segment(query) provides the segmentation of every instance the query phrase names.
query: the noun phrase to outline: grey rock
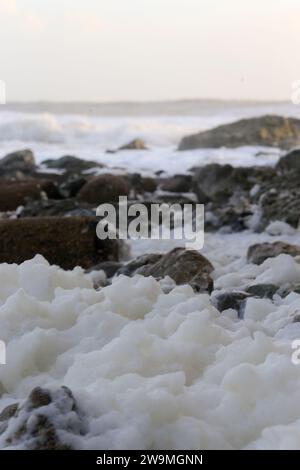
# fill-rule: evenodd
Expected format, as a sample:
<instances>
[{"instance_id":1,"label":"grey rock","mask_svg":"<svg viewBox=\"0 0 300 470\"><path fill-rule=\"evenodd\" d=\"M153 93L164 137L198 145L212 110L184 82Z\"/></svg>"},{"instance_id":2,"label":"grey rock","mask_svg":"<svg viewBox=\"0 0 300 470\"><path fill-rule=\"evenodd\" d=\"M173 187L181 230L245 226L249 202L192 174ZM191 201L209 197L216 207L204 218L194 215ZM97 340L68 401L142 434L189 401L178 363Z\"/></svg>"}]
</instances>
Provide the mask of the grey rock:
<instances>
[{"instance_id":1,"label":"grey rock","mask_svg":"<svg viewBox=\"0 0 300 470\"><path fill-rule=\"evenodd\" d=\"M263 263L266 259L270 258L275 257L281 254L287 254L292 256L296 256L300 255L300 246L294 245L279 241L272 243L262 243L253 245L249 247L247 254L247 262L259 265Z\"/></svg>"},{"instance_id":2,"label":"grey rock","mask_svg":"<svg viewBox=\"0 0 300 470\"><path fill-rule=\"evenodd\" d=\"M156 254L146 255L135 260L135 265L126 265L117 273L129 275L140 274L144 276L152 276L159 281L168 275L177 285L190 284L196 292L211 292L213 288L213 281L210 275L214 269L213 265L205 257L195 250L185 250L184 248L178 247L164 255Z\"/></svg>"},{"instance_id":3,"label":"grey rock","mask_svg":"<svg viewBox=\"0 0 300 470\"><path fill-rule=\"evenodd\" d=\"M267 298L272 299L274 295L278 292L279 288L280 287L273 284L256 284L246 288L246 292L251 295L260 298Z\"/></svg>"},{"instance_id":4,"label":"grey rock","mask_svg":"<svg viewBox=\"0 0 300 470\"><path fill-rule=\"evenodd\" d=\"M200 148L216 148L223 147L234 148L242 146L268 146L289 149L300 144L300 120L293 118L289 118L273 115L268 115L260 117L240 120L236 122L219 126L213 129L182 138L178 150L186 150Z\"/></svg>"},{"instance_id":5,"label":"grey rock","mask_svg":"<svg viewBox=\"0 0 300 470\"><path fill-rule=\"evenodd\" d=\"M96 176L90 179L81 189L78 194L78 199L97 206L103 203L110 202L118 202L120 196L128 196L130 192L130 187L126 179L121 176L117 175L107 174L101 174L103 175Z\"/></svg>"},{"instance_id":6,"label":"grey rock","mask_svg":"<svg viewBox=\"0 0 300 470\"><path fill-rule=\"evenodd\" d=\"M232 292L226 292L217 294L213 298L213 305L221 312L228 309L232 309L237 311L239 318L243 318L246 303L246 299L250 297L250 294L246 292L234 291Z\"/></svg>"},{"instance_id":7,"label":"grey rock","mask_svg":"<svg viewBox=\"0 0 300 470\"><path fill-rule=\"evenodd\" d=\"M80 173L89 170L93 168L101 168L105 166L100 163L92 161L84 160L77 157L73 156L66 155L57 159L49 159L42 162L47 168L54 169L64 170L71 173Z\"/></svg>"}]
</instances>

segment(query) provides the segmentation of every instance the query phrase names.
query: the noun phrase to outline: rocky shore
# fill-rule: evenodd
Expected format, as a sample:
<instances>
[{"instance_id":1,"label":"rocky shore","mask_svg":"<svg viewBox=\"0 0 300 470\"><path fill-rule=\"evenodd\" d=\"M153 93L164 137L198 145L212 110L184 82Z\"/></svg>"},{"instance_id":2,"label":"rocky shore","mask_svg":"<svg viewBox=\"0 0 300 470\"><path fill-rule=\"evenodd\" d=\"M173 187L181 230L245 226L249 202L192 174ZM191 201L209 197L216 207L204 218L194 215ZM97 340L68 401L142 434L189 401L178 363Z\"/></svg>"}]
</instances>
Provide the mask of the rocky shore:
<instances>
[{"instance_id":1,"label":"rocky shore","mask_svg":"<svg viewBox=\"0 0 300 470\"><path fill-rule=\"evenodd\" d=\"M299 322L300 294L300 237L299 232L300 206L300 150L294 147L300 144L300 120L266 116L262 118L245 120L183 139L178 150L206 147L257 145L280 147L286 150L275 166L237 166L214 163L192 168L185 174L144 176L138 173L114 172L100 162L89 161L73 156L63 156L37 165L32 150L19 150L0 159L0 261L5 280L0 289L1 307L5 321L0 333L9 345L8 354L14 348L15 336L20 340L34 328L34 350L24 358L11 354L17 371L12 375L0 369L0 396L7 404L0 409L0 443L3 448L53 449L104 448L112 438L115 448L165 448L174 448L180 444L193 449L200 438L204 448L263 448L273 443L264 430L278 424L295 425L288 410L274 411L277 418L263 416L257 417L255 432L233 423L236 435L227 431L221 409L226 398L231 415L243 420L250 413L251 403L265 393L270 394L281 361L289 360L288 343L277 342L277 338L294 338L290 328ZM205 245L203 251L188 250L174 240L155 251L152 246L143 247L132 241L100 240L96 237L96 207L103 203L117 204L119 196L126 196L130 204L141 202L149 206L153 203L205 203ZM269 385L260 371L272 354L276 356ZM147 145L138 139L117 151L147 149ZM254 397L247 397L247 381L251 375L256 384L251 389ZM241 363L243 378L242 382L230 372ZM47 358L39 361L43 338L48 349ZM189 405L193 387L197 392L194 398L197 410ZM300 375L295 372L291 379L296 387L300 384ZM161 393L155 400L151 390L156 384ZM274 393L283 394L287 391L283 382ZM163 419L155 414L155 405L166 414ZM141 409L135 411L133 389ZM20 327L11 321L13 314L20 319ZM184 436L188 428L191 432L189 444ZM99 393L101 406L95 406ZM206 422L207 427L202 429L200 422ZM144 403L139 394L146 393ZM56 345L54 329L59 337ZM185 155L178 151L178 159Z\"/></svg>"}]
</instances>

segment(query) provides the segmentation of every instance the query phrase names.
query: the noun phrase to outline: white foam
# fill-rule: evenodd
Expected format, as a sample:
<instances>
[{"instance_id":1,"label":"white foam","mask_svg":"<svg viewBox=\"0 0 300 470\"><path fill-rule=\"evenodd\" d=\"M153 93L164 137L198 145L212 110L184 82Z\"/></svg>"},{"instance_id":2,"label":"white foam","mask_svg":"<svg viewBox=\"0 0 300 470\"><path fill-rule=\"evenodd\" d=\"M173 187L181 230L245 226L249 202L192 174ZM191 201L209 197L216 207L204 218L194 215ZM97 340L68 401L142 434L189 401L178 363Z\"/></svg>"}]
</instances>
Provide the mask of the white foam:
<instances>
[{"instance_id":1,"label":"white foam","mask_svg":"<svg viewBox=\"0 0 300 470\"><path fill-rule=\"evenodd\" d=\"M75 448L114 449L184 449L300 448L298 393L300 382L300 368L291 362L291 340L300 335L299 324L292 322L300 308L300 294L291 294L283 299L249 299L246 304L244 321L239 320L233 310L221 315L212 305L207 294L196 295L189 286L177 287L165 295L158 282L151 278L120 276L112 285L97 292L92 288L90 278L79 269L69 272L50 266L39 256L21 265L0 265L0 337L7 343L7 366L0 366L1 408L17 399L23 399L34 386L69 386L87 417L89 428L88 435L74 438ZM224 276L232 275L229 285L233 287L256 282L298 283L300 279L300 268L296 260L286 255L271 259L259 266L246 265L245 250L252 242L270 240L270 235L247 232L242 235L207 235L204 252L216 267L214 274L216 284L224 288ZM286 237L286 241L299 241L299 233Z\"/></svg>"}]
</instances>

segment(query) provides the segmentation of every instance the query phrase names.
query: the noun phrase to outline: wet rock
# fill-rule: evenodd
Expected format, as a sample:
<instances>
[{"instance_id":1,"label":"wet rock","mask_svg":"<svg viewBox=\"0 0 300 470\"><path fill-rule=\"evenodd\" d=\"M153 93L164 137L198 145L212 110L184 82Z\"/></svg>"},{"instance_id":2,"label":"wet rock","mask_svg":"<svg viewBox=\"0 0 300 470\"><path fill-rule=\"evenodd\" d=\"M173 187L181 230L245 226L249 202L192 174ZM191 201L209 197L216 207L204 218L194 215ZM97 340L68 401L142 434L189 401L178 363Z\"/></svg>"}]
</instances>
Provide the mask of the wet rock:
<instances>
[{"instance_id":1,"label":"wet rock","mask_svg":"<svg viewBox=\"0 0 300 470\"><path fill-rule=\"evenodd\" d=\"M165 255L157 254L145 255L136 259L135 261L137 268L133 270L134 265L130 263L117 272L128 275L140 274L144 276L152 276L159 281L168 275L177 285L190 284L196 292L211 292L213 288L213 281L210 275L214 268L210 262L196 250L186 250L180 247L174 249Z\"/></svg>"},{"instance_id":2,"label":"wet rock","mask_svg":"<svg viewBox=\"0 0 300 470\"><path fill-rule=\"evenodd\" d=\"M56 185L52 181L34 180L10 181L2 180L0 184L0 211L11 211L15 210L20 206L25 205L30 200L39 200L45 198L61 198Z\"/></svg>"},{"instance_id":3,"label":"wet rock","mask_svg":"<svg viewBox=\"0 0 300 470\"><path fill-rule=\"evenodd\" d=\"M278 147L288 149L296 146L300 144L300 120L293 118L289 118L272 115L268 115L256 118L243 119L233 123L219 126L213 129L182 138L178 150L186 150L200 148L216 148L223 147L234 148L242 146L265 146Z\"/></svg>"},{"instance_id":4,"label":"wet rock","mask_svg":"<svg viewBox=\"0 0 300 470\"><path fill-rule=\"evenodd\" d=\"M96 235L96 228L97 220L86 217L47 217L43 218L40 217L36 218L31 218L9 219L0 220L0 262L15 263L19 264L27 260L32 258L37 254L41 254L47 259L50 264L54 264L66 269L72 269L76 266L80 266L86 269L103 261L112 260L117 262L119 255L119 244L118 240L99 240Z\"/></svg>"},{"instance_id":5,"label":"wet rock","mask_svg":"<svg viewBox=\"0 0 300 470\"><path fill-rule=\"evenodd\" d=\"M246 292L241 292L237 291L235 292L228 292L220 293L214 296L213 301L213 305L221 312L228 309L232 309L238 311L238 317L243 318L244 311L246 303L246 299L250 297L250 294Z\"/></svg>"},{"instance_id":6,"label":"wet rock","mask_svg":"<svg viewBox=\"0 0 300 470\"><path fill-rule=\"evenodd\" d=\"M65 216L74 216L95 217L96 214L95 211L90 204L70 198L71 199L54 200L50 199L46 200L43 199L29 202L18 212L18 217L42 217Z\"/></svg>"},{"instance_id":7,"label":"wet rock","mask_svg":"<svg viewBox=\"0 0 300 470\"><path fill-rule=\"evenodd\" d=\"M276 166L276 169L281 173L297 172L298 174L300 171L300 149L296 149L285 155L286 156L281 157Z\"/></svg>"},{"instance_id":8,"label":"wet rock","mask_svg":"<svg viewBox=\"0 0 300 470\"><path fill-rule=\"evenodd\" d=\"M266 180L270 180L275 175L275 171L271 168L265 167L234 167L228 164L224 165L213 163L195 169L193 179L195 193L198 195L198 202L203 203L210 201L216 201L218 204L226 202L235 194L242 195L250 197L250 192L254 185L260 184Z\"/></svg>"},{"instance_id":9,"label":"wet rock","mask_svg":"<svg viewBox=\"0 0 300 470\"><path fill-rule=\"evenodd\" d=\"M27 400L21 405L15 404L7 408L1 413L2 418L2 428L0 428L0 438L4 448L16 447L29 450L69 450L73 448L71 443L75 436L83 435L87 430L87 426L83 415L79 410L72 393L68 388L64 386L53 391L39 387L35 388L30 394Z\"/></svg>"},{"instance_id":10,"label":"wet rock","mask_svg":"<svg viewBox=\"0 0 300 470\"><path fill-rule=\"evenodd\" d=\"M71 198L76 197L81 188L86 184L87 180L86 178L74 175L72 175L72 176L63 182L59 187L59 191L63 198Z\"/></svg>"},{"instance_id":11,"label":"wet rock","mask_svg":"<svg viewBox=\"0 0 300 470\"><path fill-rule=\"evenodd\" d=\"M154 178L148 177L144 177L138 173L135 173L128 176L128 180L136 195L138 194L151 193L155 192L157 188L157 183Z\"/></svg>"},{"instance_id":12,"label":"wet rock","mask_svg":"<svg viewBox=\"0 0 300 470\"><path fill-rule=\"evenodd\" d=\"M184 175L178 174L171 177L162 182L161 189L165 191L179 193L188 193L192 191L193 191L192 179L192 175Z\"/></svg>"},{"instance_id":13,"label":"wet rock","mask_svg":"<svg viewBox=\"0 0 300 470\"><path fill-rule=\"evenodd\" d=\"M132 276L139 273L140 268L145 268L145 267L150 265L152 266L157 262L164 256L161 254L151 253L153 254L148 254L142 255L131 261L120 268L117 273L118 275L121 274L131 277Z\"/></svg>"},{"instance_id":14,"label":"wet rock","mask_svg":"<svg viewBox=\"0 0 300 470\"><path fill-rule=\"evenodd\" d=\"M264 230L269 223L273 221L282 221L287 223L297 229L300 219L300 190L290 185L283 189L278 189L273 188L264 192L260 199L259 208L261 215L260 223L258 227L258 231Z\"/></svg>"},{"instance_id":15,"label":"wet rock","mask_svg":"<svg viewBox=\"0 0 300 470\"><path fill-rule=\"evenodd\" d=\"M128 196L130 192L130 187L126 179L121 176L117 175L107 174L103 174L98 176L94 177L85 184L81 189L78 194L78 198L81 200L97 206L103 203L110 202L118 202L119 196Z\"/></svg>"},{"instance_id":16,"label":"wet rock","mask_svg":"<svg viewBox=\"0 0 300 470\"><path fill-rule=\"evenodd\" d=\"M274 295L278 292L279 288L280 287L273 284L256 284L246 288L246 292L252 296L254 296L260 298L267 298L272 299Z\"/></svg>"},{"instance_id":17,"label":"wet rock","mask_svg":"<svg viewBox=\"0 0 300 470\"><path fill-rule=\"evenodd\" d=\"M123 263L118 262L114 261L106 261L93 266L87 270L88 274L89 272L98 271L104 271L106 275L107 278L110 279L122 268L123 264Z\"/></svg>"},{"instance_id":18,"label":"wet rock","mask_svg":"<svg viewBox=\"0 0 300 470\"><path fill-rule=\"evenodd\" d=\"M70 173L79 174L82 172L95 168L101 168L105 166L100 163L92 161L84 160L74 156L67 155L57 159L49 159L42 162L47 168L54 169L63 170Z\"/></svg>"},{"instance_id":19,"label":"wet rock","mask_svg":"<svg viewBox=\"0 0 300 470\"><path fill-rule=\"evenodd\" d=\"M0 176L5 177L22 177L31 173L35 170L36 166L34 156L32 151L28 149L14 152L7 155L0 160Z\"/></svg>"},{"instance_id":20,"label":"wet rock","mask_svg":"<svg viewBox=\"0 0 300 470\"><path fill-rule=\"evenodd\" d=\"M126 150L148 150L148 149L145 143L142 139L136 138L138 139L135 139L130 142L129 143L119 147L118 149L119 151Z\"/></svg>"},{"instance_id":21,"label":"wet rock","mask_svg":"<svg viewBox=\"0 0 300 470\"><path fill-rule=\"evenodd\" d=\"M247 254L247 262L259 265L263 263L267 258L275 257L281 254L287 254L292 256L296 256L300 255L300 246L294 245L279 241L272 243L262 243L253 245L249 247Z\"/></svg>"}]
</instances>

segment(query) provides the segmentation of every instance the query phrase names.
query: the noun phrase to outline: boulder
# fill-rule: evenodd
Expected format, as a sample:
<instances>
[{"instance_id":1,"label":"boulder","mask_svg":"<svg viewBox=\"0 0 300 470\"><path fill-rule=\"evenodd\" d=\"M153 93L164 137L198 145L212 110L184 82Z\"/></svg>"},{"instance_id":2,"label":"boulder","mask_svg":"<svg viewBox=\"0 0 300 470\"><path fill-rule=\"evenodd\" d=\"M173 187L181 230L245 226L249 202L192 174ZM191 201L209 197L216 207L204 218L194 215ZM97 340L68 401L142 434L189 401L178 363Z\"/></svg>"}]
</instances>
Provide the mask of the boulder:
<instances>
[{"instance_id":1,"label":"boulder","mask_svg":"<svg viewBox=\"0 0 300 470\"><path fill-rule=\"evenodd\" d=\"M96 233L97 219L86 217L49 217L39 218L31 218L9 219L0 220L0 263L15 263L19 264L27 260L32 258L37 254L41 254L51 263L59 266L65 269L72 269L76 266L80 266L86 269L103 261L112 260L117 262L119 255L119 244L118 240L101 240L97 238Z\"/></svg>"},{"instance_id":2,"label":"boulder","mask_svg":"<svg viewBox=\"0 0 300 470\"><path fill-rule=\"evenodd\" d=\"M145 142L141 139L138 138L131 141L127 144L123 145L118 148L119 151L126 150L148 150L148 149L145 143Z\"/></svg>"},{"instance_id":3,"label":"boulder","mask_svg":"<svg viewBox=\"0 0 300 470\"><path fill-rule=\"evenodd\" d=\"M96 176L90 179L81 189L78 194L78 198L81 200L97 206L103 203L112 202L118 202L120 196L128 196L130 192L130 187L126 179L121 176L117 175L107 174L101 174L103 175Z\"/></svg>"},{"instance_id":4,"label":"boulder","mask_svg":"<svg viewBox=\"0 0 300 470\"><path fill-rule=\"evenodd\" d=\"M297 229L300 219L300 190L296 187L290 181L285 189L280 187L277 189L274 187L263 192L260 198L259 205L259 209L261 216L259 227L259 230L264 230L269 223L273 221L282 221L287 223Z\"/></svg>"},{"instance_id":5,"label":"boulder","mask_svg":"<svg viewBox=\"0 0 300 470\"><path fill-rule=\"evenodd\" d=\"M28 149L24 149L26 150L17 151L9 154L0 160L0 177L22 177L31 173L35 170L36 166L34 156L32 151Z\"/></svg>"},{"instance_id":6,"label":"boulder","mask_svg":"<svg viewBox=\"0 0 300 470\"><path fill-rule=\"evenodd\" d=\"M164 180L160 188L164 191L179 193L184 193L193 192L192 176L190 175L178 174Z\"/></svg>"},{"instance_id":7,"label":"boulder","mask_svg":"<svg viewBox=\"0 0 300 470\"><path fill-rule=\"evenodd\" d=\"M280 241L272 243L262 243L253 245L249 247L247 254L247 262L259 265L263 263L266 259L270 258L275 257L281 254L286 254L290 255L294 257L300 255L300 246L294 245Z\"/></svg>"},{"instance_id":8,"label":"boulder","mask_svg":"<svg viewBox=\"0 0 300 470\"><path fill-rule=\"evenodd\" d=\"M42 162L47 168L54 169L63 170L69 173L79 174L82 172L89 170L93 168L101 168L105 166L100 163L92 161L80 159L80 158L73 156L67 155L57 159L49 159Z\"/></svg>"},{"instance_id":9,"label":"boulder","mask_svg":"<svg viewBox=\"0 0 300 470\"><path fill-rule=\"evenodd\" d=\"M12 181L2 180L0 183L0 211L14 211L20 206L25 205L30 200L39 200L43 198L61 198L57 186L52 181L40 180L28 180Z\"/></svg>"},{"instance_id":10,"label":"boulder","mask_svg":"<svg viewBox=\"0 0 300 470\"><path fill-rule=\"evenodd\" d=\"M83 415L79 410L72 393L68 388L64 386L56 390L50 390L39 387L33 389L28 398L21 404L16 403L5 408L0 415L0 440L3 448L17 447L26 450L71 450L73 437L84 434L87 430L85 420Z\"/></svg>"},{"instance_id":11,"label":"boulder","mask_svg":"<svg viewBox=\"0 0 300 470\"><path fill-rule=\"evenodd\" d=\"M285 155L286 156L281 157L276 166L276 168L281 174L284 173L294 172L299 173L300 171L300 149L296 149Z\"/></svg>"},{"instance_id":12,"label":"boulder","mask_svg":"<svg viewBox=\"0 0 300 470\"><path fill-rule=\"evenodd\" d=\"M213 129L189 136L183 138L180 143L178 149L185 150L200 148L216 148L223 147L234 148L242 146L268 146L289 149L300 144L300 120L295 118L290 118L273 115L267 115L260 117L240 120L236 122L219 126Z\"/></svg>"},{"instance_id":13,"label":"boulder","mask_svg":"<svg viewBox=\"0 0 300 470\"><path fill-rule=\"evenodd\" d=\"M128 180L129 182L136 194L152 193L156 191L157 187L157 183L155 179L150 177L144 177L138 173L136 173L128 175Z\"/></svg>"},{"instance_id":14,"label":"boulder","mask_svg":"<svg viewBox=\"0 0 300 470\"><path fill-rule=\"evenodd\" d=\"M134 261L136 269L133 269L134 265L130 263L117 272L121 274L131 275L140 274L144 276L152 276L159 281L168 275L177 285L190 284L196 292L211 292L213 288L213 281L210 275L214 269L211 263L202 255L198 251L192 250L185 250L184 248L178 247L164 255L158 254L145 255L138 258Z\"/></svg>"}]
</instances>

